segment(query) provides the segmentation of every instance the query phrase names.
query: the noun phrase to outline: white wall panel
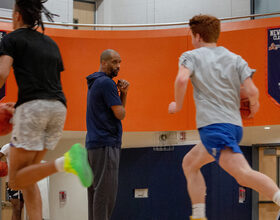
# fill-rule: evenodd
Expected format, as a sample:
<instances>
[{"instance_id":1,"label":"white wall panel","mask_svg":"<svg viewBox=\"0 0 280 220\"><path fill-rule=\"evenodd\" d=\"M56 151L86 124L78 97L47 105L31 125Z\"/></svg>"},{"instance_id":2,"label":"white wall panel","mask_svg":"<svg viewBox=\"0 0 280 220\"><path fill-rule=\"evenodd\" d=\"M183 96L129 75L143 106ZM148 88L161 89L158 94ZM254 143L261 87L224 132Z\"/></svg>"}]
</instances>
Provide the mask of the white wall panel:
<instances>
[{"instance_id":1,"label":"white wall panel","mask_svg":"<svg viewBox=\"0 0 280 220\"><path fill-rule=\"evenodd\" d=\"M11 9L13 9L14 1L15 0L1 0L0 3L0 8Z\"/></svg>"},{"instance_id":2,"label":"white wall panel","mask_svg":"<svg viewBox=\"0 0 280 220\"><path fill-rule=\"evenodd\" d=\"M232 15L232 7L231 2L236 0L222 0L224 1L218 0L203 0L204 13L210 14L215 16L219 18L226 17L231 17Z\"/></svg>"},{"instance_id":3,"label":"white wall panel","mask_svg":"<svg viewBox=\"0 0 280 220\"><path fill-rule=\"evenodd\" d=\"M179 0L103 0L97 10L98 17L100 18L96 23L103 24L130 24L134 23L138 24L149 23L155 23L176 22L185 21L197 14L211 14L217 17L228 17L240 15L246 15L250 14L250 0Z\"/></svg>"},{"instance_id":4,"label":"white wall panel","mask_svg":"<svg viewBox=\"0 0 280 220\"><path fill-rule=\"evenodd\" d=\"M155 0L147 0L147 6L146 4L147 12L147 22L148 24L153 23L155 23Z\"/></svg>"},{"instance_id":5,"label":"white wall panel","mask_svg":"<svg viewBox=\"0 0 280 220\"><path fill-rule=\"evenodd\" d=\"M50 220L84 220L88 219L88 210L87 193L87 189L83 187L78 179L78 177L73 174L65 173L58 173L50 176L50 196L49 194L50 202ZM66 191L66 201L64 204L60 203L59 198L59 191Z\"/></svg>"},{"instance_id":6,"label":"white wall panel","mask_svg":"<svg viewBox=\"0 0 280 220\"><path fill-rule=\"evenodd\" d=\"M96 23L98 24L102 24L106 23L104 21L105 12L104 11L104 5L106 5L102 2L98 3L97 2L97 6L96 10L97 8L96 15Z\"/></svg>"},{"instance_id":7,"label":"white wall panel","mask_svg":"<svg viewBox=\"0 0 280 220\"><path fill-rule=\"evenodd\" d=\"M7 17L12 17L12 10L10 9L4 9L0 8L0 16Z\"/></svg>"},{"instance_id":8,"label":"white wall panel","mask_svg":"<svg viewBox=\"0 0 280 220\"><path fill-rule=\"evenodd\" d=\"M51 12L60 16L58 17L54 17L55 21L59 22L72 23L73 21L73 0L62 0L56 1L58 0L49 0L45 3L45 7Z\"/></svg>"},{"instance_id":9,"label":"white wall panel","mask_svg":"<svg viewBox=\"0 0 280 220\"><path fill-rule=\"evenodd\" d=\"M111 5L113 9L111 12L111 15L113 19L112 22L116 24L125 23L123 24L132 23L147 23L147 1L145 0L144 1L138 0L128 1L130 0L123 0L122 4L119 3L119 1L112 1Z\"/></svg>"},{"instance_id":10,"label":"white wall panel","mask_svg":"<svg viewBox=\"0 0 280 220\"><path fill-rule=\"evenodd\" d=\"M251 11L250 5L250 1L246 0L235 0L233 1L232 2L232 16L238 16L249 15Z\"/></svg>"},{"instance_id":11,"label":"white wall panel","mask_svg":"<svg viewBox=\"0 0 280 220\"><path fill-rule=\"evenodd\" d=\"M58 17L54 17L55 22L72 23L73 21L73 0L49 0L45 3L45 7L51 12L60 16ZM12 15L12 10L0 8L0 16L9 17L13 16ZM43 18L45 20L46 20L44 16Z\"/></svg>"},{"instance_id":12,"label":"white wall panel","mask_svg":"<svg viewBox=\"0 0 280 220\"><path fill-rule=\"evenodd\" d=\"M191 13L195 13L196 14L195 12L200 10L201 8L201 0L197 0L194 4L190 2L194 2L193 1L187 0L184 1L180 0L168 1L170 0L155 0L155 11L156 23L176 22L183 21L184 21L190 17L191 17Z\"/></svg>"},{"instance_id":13,"label":"white wall panel","mask_svg":"<svg viewBox=\"0 0 280 220\"><path fill-rule=\"evenodd\" d=\"M256 13L263 13L276 12L280 10L280 1L278 0L256 0L255 9L256 9Z\"/></svg>"}]
</instances>

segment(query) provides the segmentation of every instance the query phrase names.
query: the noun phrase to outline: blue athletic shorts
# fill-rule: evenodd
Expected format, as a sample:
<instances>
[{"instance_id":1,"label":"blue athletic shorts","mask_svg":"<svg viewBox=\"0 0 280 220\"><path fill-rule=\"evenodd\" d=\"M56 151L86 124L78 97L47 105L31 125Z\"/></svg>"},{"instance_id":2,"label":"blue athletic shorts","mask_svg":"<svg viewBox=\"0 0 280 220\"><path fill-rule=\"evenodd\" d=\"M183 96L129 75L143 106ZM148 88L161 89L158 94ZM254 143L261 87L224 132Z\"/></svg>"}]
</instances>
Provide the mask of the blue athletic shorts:
<instances>
[{"instance_id":1,"label":"blue athletic shorts","mask_svg":"<svg viewBox=\"0 0 280 220\"><path fill-rule=\"evenodd\" d=\"M198 129L202 143L206 148L207 150L216 160L218 162L220 157L221 151L227 147L231 148L233 152L242 154L242 152L239 146L239 144L242 138L243 132L243 128L239 126L227 123L218 123L216 124L212 124Z\"/></svg>"}]
</instances>

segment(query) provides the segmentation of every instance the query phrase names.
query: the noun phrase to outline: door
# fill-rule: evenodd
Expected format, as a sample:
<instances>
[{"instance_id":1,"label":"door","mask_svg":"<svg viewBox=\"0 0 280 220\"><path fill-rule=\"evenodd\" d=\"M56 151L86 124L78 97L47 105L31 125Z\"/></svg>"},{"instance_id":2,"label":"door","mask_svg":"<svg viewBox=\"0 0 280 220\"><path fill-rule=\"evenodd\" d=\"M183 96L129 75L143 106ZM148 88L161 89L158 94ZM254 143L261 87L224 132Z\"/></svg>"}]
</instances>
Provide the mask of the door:
<instances>
[{"instance_id":1,"label":"door","mask_svg":"<svg viewBox=\"0 0 280 220\"><path fill-rule=\"evenodd\" d=\"M78 2L77 0L73 2L73 23L82 24L95 24L95 2L79 0ZM74 29L85 30L94 30L94 28L92 27L74 27Z\"/></svg>"}]
</instances>

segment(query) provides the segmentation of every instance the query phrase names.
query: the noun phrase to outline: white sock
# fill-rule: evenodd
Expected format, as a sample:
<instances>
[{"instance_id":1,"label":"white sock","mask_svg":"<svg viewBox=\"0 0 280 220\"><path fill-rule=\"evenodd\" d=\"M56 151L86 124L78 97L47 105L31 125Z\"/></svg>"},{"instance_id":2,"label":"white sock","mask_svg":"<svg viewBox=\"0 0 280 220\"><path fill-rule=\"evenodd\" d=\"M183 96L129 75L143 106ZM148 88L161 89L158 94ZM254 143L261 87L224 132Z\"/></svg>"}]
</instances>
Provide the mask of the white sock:
<instances>
[{"instance_id":1,"label":"white sock","mask_svg":"<svg viewBox=\"0 0 280 220\"><path fill-rule=\"evenodd\" d=\"M65 171L64 168L64 157L60 157L59 159L58 157L55 161L55 166L58 172L64 172Z\"/></svg>"},{"instance_id":2,"label":"white sock","mask_svg":"<svg viewBox=\"0 0 280 220\"><path fill-rule=\"evenodd\" d=\"M205 203L200 203L192 205L192 218L195 219L205 218L206 217L205 214Z\"/></svg>"},{"instance_id":3,"label":"white sock","mask_svg":"<svg viewBox=\"0 0 280 220\"><path fill-rule=\"evenodd\" d=\"M280 205L280 190L274 194L273 198L273 202L276 203L279 207Z\"/></svg>"}]
</instances>

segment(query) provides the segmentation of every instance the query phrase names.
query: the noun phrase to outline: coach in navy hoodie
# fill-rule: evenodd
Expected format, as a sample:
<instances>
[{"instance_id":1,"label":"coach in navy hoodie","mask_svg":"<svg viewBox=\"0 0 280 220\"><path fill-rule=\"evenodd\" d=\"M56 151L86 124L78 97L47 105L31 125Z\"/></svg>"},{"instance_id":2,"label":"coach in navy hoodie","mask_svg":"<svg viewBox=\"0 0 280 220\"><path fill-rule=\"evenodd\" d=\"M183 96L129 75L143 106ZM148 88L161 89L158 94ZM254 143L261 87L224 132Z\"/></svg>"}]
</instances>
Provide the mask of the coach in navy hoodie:
<instances>
[{"instance_id":1,"label":"coach in navy hoodie","mask_svg":"<svg viewBox=\"0 0 280 220\"><path fill-rule=\"evenodd\" d=\"M93 184L88 189L88 220L110 220L112 214L116 199L118 187L118 175L120 156L120 152L122 136L122 126L121 121L125 116L125 108L127 93L130 84L125 80L119 80L117 84L111 79L117 76L120 69L121 59L119 54L113 50L109 49L102 52L100 59L100 67L99 71L92 74L87 77L88 88L87 103L87 112L86 119L87 125L86 146L88 153L89 162L92 168L94 176Z\"/></svg>"}]
</instances>

